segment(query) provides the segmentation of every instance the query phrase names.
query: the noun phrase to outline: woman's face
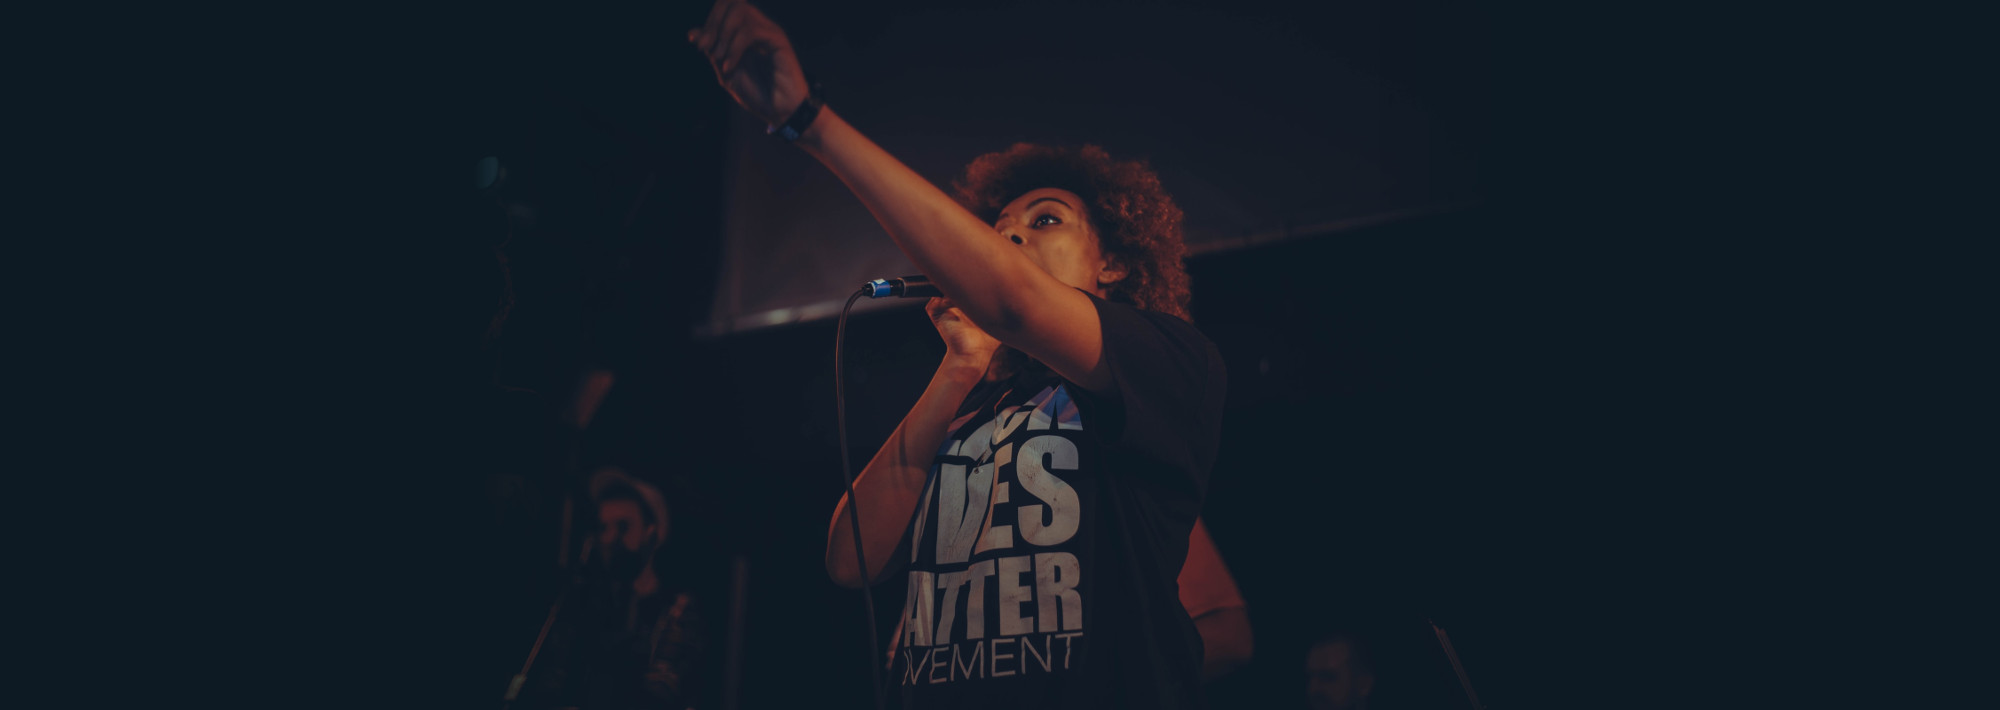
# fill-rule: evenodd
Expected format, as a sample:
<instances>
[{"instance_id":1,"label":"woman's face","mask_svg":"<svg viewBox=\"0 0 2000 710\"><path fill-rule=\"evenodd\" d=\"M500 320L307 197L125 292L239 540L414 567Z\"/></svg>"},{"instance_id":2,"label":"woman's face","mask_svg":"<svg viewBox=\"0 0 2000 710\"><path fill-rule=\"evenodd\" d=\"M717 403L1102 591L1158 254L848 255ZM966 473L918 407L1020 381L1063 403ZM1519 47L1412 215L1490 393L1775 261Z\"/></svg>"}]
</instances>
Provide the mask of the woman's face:
<instances>
[{"instance_id":1,"label":"woman's face","mask_svg":"<svg viewBox=\"0 0 2000 710\"><path fill-rule=\"evenodd\" d=\"M1023 194L1004 207L994 225L996 231L1016 244L1030 260L1065 284L1102 296L1106 293L1105 286L1124 276L1122 270L1112 268L1102 254L1097 237L1092 231L1083 211L1084 203L1074 192L1056 188L1041 188Z\"/></svg>"}]
</instances>

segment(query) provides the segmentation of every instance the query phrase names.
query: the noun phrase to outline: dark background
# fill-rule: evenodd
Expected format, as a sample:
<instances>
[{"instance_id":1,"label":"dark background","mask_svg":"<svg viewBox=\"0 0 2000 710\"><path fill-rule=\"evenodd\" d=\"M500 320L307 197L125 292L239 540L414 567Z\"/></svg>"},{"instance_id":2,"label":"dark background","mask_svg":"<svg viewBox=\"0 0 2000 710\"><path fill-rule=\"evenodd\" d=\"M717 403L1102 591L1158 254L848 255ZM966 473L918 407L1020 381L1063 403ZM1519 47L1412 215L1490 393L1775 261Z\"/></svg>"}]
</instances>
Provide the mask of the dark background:
<instances>
[{"instance_id":1,"label":"dark background","mask_svg":"<svg viewBox=\"0 0 2000 710\"><path fill-rule=\"evenodd\" d=\"M1462 703L1422 619L1448 629L1484 702L1498 708L1658 697L1612 681L1710 634L1708 610L1736 606L1742 575L1766 574L1746 557L1709 557L1713 542L1748 528L1737 513L1771 505L1772 492L1711 440L1754 440L1766 390L1744 391L1720 363L1747 356L1731 338L1784 322L1750 314L1688 334L1766 255L1701 239L1643 195L1650 184L1589 168L1674 148L1588 130L1606 106L1592 100L1524 120L1532 100L1512 91L1522 57L1482 9L1465 2L1204 6L1284 25L1359 70L1438 93L1439 105L1486 113L1475 144L1484 200L1449 213L1192 258L1194 320L1228 359L1231 383L1222 451L1204 516L1249 605L1257 636L1256 660L1214 687L1213 706L1289 708L1303 703L1305 643L1324 628L1362 626L1409 675L1381 683L1383 706L1456 707ZM820 566L826 518L839 492L828 321L707 339L694 334L710 313L721 247L723 132L737 111L682 36L706 8L668 4L639 11L531 8L364 19L316 61L315 128L273 145L303 147L351 186L294 227L327 215L342 233L309 258L350 274L328 291L355 299L305 347L337 364L335 376L301 386L330 402L321 414L341 444L300 458L327 472L310 489L344 505L341 524L304 533L325 546L305 578L325 621L300 625L337 662L304 667L354 669L339 686L357 696L480 706L491 663L532 639L491 624L472 481L483 463L535 447L508 427L558 419L586 368L611 369L618 380L579 447L581 464L617 463L667 486L720 583L726 556L751 562L744 707L866 707L869 693L859 595L832 587ZM914 309L858 315L849 332L849 434L858 467L919 391L942 347ZM498 154L511 170L505 199L519 206L506 248L517 302L496 352L478 355L483 249L505 220L470 185L474 160ZM795 34L865 32L906 7L771 3L770 13ZM1046 5L1013 5L1028 26L1062 19ZM892 620L901 595L882 593L877 618ZM318 692L325 680L281 690L289 700ZM532 392L492 396L492 381Z\"/></svg>"}]
</instances>

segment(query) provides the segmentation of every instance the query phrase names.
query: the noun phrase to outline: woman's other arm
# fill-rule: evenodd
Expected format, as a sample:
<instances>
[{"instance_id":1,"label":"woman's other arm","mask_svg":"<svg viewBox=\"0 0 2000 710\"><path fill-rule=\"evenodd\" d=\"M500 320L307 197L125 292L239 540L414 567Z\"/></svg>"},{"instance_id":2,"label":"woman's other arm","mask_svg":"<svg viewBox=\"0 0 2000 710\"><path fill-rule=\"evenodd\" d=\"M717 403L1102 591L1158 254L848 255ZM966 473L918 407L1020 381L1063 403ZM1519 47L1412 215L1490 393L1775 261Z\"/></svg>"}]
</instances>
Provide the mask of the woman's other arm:
<instances>
[{"instance_id":1,"label":"woman's other arm","mask_svg":"<svg viewBox=\"0 0 2000 710\"><path fill-rule=\"evenodd\" d=\"M933 298L925 309L945 342L947 353L922 396L854 482L854 494L862 503L856 511L861 522L862 544L868 566L867 582L876 584L901 567L902 560L890 559L922 500L929 469L962 402L983 376L1000 342L977 328L947 299ZM853 530L848 513L850 500L843 494L829 525L825 562L829 576L840 586L858 589L864 581L855 559Z\"/></svg>"}]
</instances>

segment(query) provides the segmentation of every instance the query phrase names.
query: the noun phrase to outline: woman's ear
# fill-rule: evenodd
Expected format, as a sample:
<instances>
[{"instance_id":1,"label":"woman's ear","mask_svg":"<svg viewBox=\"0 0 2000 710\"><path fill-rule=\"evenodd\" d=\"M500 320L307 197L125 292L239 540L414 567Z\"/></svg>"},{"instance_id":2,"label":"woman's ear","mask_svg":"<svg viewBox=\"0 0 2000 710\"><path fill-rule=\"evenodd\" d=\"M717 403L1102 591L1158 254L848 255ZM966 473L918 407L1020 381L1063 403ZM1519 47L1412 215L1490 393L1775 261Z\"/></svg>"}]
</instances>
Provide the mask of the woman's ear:
<instances>
[{"instance_id":1,"label":"woman's ear","mask_svg":"<svg viewBox=\"0 0 2000 710\"><path fill-rule=\"evenodd\" d=\"M1106 257L1096 277L1097 283L1101 286L1109 286L1122 280L1127 274L1127 269L1114 259Z\"/></svg>"}]
</instances>

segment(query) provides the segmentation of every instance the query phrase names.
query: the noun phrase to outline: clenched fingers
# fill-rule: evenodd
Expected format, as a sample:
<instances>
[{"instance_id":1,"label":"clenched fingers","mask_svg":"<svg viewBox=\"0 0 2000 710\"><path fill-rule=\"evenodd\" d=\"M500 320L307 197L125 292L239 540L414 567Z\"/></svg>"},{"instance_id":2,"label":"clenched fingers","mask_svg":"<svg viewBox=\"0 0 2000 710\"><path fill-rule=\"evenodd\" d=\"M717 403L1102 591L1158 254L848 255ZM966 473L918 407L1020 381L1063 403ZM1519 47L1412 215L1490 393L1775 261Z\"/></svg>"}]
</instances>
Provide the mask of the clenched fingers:
<instances>
[{"instance_id":1,"label":"clenched fingers","mask_svg":"<svg viewBox=\"0 0 2000 710\"><path fill-rule=\"evenodd\" d=\"M700 37L697 42L698 48L705 53L710 53L712 44L718 38L724 19L738 6L743 4L745 0L717 0L707 17L700 31Z\"/></svg>"},{"instance_id":2,"label":"clenched fingers","mask_svg":"<svg viewBox=\"0 0 2000 710\"><path fill-rule=\"evenodd\" d=\"M756 46L774 44L771 40L777 36L769 23L757 22L752 19L732 20L731 25L726 26L724 39L721 45L719 71L726 75L733 71L740 63L743 53ZM736 17L746 17L750 13L738 13Z\"/></svg>"}]
</instances>

